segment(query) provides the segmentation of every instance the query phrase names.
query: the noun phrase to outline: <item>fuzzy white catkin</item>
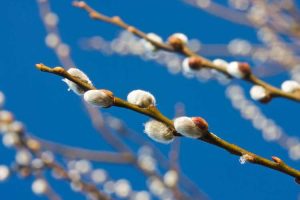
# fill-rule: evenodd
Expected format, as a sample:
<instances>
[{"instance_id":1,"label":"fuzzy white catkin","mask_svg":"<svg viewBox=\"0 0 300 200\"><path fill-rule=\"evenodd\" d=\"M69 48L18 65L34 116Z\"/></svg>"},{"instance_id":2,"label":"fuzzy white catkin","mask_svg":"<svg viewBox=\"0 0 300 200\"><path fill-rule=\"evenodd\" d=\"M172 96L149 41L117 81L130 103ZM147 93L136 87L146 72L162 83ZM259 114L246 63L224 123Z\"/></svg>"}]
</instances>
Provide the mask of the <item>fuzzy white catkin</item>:
<instances>
[{"instance_id":1,"label":"fuzzy white catkin","mask_svg":"<svg viewBox=\"0 0 300 200\"><path fill-rule=\"evenodd\" d=\"M110 91L106 90L88 90L88 91L84 93L84 100L88 103L97 106L106 108L111 106L112 105L114 100L113 95Z\"/></svg>"},{"instance_id":2,"label":"fuzzy white catkin","mask_svg":"<svg viewBox=\"0 0 300 200\"><path fill-rule=\"evenodd\" d=\"M182 61L182 68L183 72L190 74L192 74L196 72L197 70L191 68L189 64L189 59L191 58L187 57Z\"/></svg>"},{"instance_id":3,"label":"fuzzy white catkin","mask_svg":"<svg viewBox=\"0 0 300 200\"><path fill-rule=\"evenodd\" d=\"M117 181L114 184L115 190L114 188L116 196L118 196L120 198L125 198L129 196L131 192L131 186L128 180L124 179L121 179Z\"/></svg>"},{"instance_id":4,"label":"fuzzy white catkin","mask_svg":"<svg viewBox=\"0 0 300 200\"><path fill-rule=\"evenodd\" d=\"M240 70L239 66L239 62L231 62L227 65L227 69L226 67L228 73L234 77L237 78L242 78L246 75Z\"/></svg>"},{"instance_id":5,"label":"fuzzy white catkin","mask_svg":"<svg viewBox=\"0 0 300 200\"><path fill-rule=\"evenodd\" d=\"M150 177L147 181L148 187L151 193L155 194L153 195L161 196L166 190L165 186L164 185L160 179L155 177Z\"/></svg>"},{"instance_id":6,"label":"fuzzy white catkin","mask_svg":"<svg viewBox=\"0 0 300 200\"><path fill-rule=\"evenodd\" d=\"M92 83L86 74L80 70L76 68L70 68L70 69L66 71L73 76L87 83L92 86ZM75 83L65 78L65 79L62 80L67 84L69 88L68 90L71 90L78 95L80 95L84 94L85 91L79 86Z\"/></svg>"},{"instance_id":7,"label":"fuzzy white catkin","mask_svg":"<svg viewBox=\"0 0 300 200\"><path fill-rule=\"evenodd\" d=\"M70 183L70 187L72 191L73 190L75 192L81 192L83 188L83 185L79 182L74 181Z\"/></svg>"},{"instance_id":8,"label":"fuzzy white catkin","mask_svg":"<svg viewBox=\"0 0 300 200\"><path fill-rule=\"evenodd\" d=\"M44 162L40 159L38 158L34 158L36 159L32 160L31 165L34 169L40 169L44 166Z\"/></svg>"},{"instance_id":9,"label":"fuzzy white catkin","mask_svg":"<svg viewBox=\"0 0 300 200\"><path fill-rule=\"evenodd\" d=\"M113 181L111 180L106 182L105 182L103 186L103 191L108 194L110 194L114 193L114 188L115 190L114 186L115 186Z\"/></svg>"},{"instance_id":10,"label":"fuzzy white catkin","mask_svg":"<svg viewBox=\"0 0 300 200\"><path fill-rule=\"evenodd\" d=\"M150 193L147 191L138 191L140 192L135 192L132 196L130 200L150 200L151 198Z\"/></svg>"},{"instance_id":11,"label":"fuzzy white catkin","mask_svg":"<svg viewBox=\"0 0 300 200\"><path fill-rule=\"evenodd\" d=\"M19 143L20 139L18 134L14 132L9 132L7 133L3 136L2 141L3 145L8 148L11 147L12 147Z\"/></svg>"},{"instance_id":12,"label":"fuzzy white catkin","mask_svg":"<svg viewBox=\"0 0 300 200\"><path fill-rule=\"evenodd\" d=\"M9 168L5 165L0 165L0 182L7 180L8 176L9 178L10 172Z\"/></svg>"},{"instance_id":13,"label":"fuzzy white catkin","mask_svg":"<svg viewBox=\"0 0 300 200\"><path fill-rule=\"evenodd\" d=\"M281 88L284 92L291 93L297 90L300 90L300 85L297 81L291 80L286 80L288 81L284 81L281 85Z\"/></svg>"},{"instance_id":14,"label":"fuzzy white catkin","mask_svg":"<svg viewBox=\"0 0 300 200\"><path fill-rule=\"evenodd\" d=\"M220 58L216 59L215 59L212 61L214 65L222 67L227 69L227 67L229 63L226 61L222 59L218 59Z\"/></svg>"},{"instance_id":15,"label":"fuzzy white catkin","mask_svg":"<svg viewBox=\"0 0 300 200\"><path fill-rule=\"evenodd\" d=\"M160 43L163 43L163 39L161 37L154 33L149 33L148 32L147 37L153 41ZM142 41L144 42L142 43L144 47L147 51L155 51L156 49L156 48L152 43L148 41L143 39Z\"/></svg>"},{"instance_id":16,"label":"fuzzy white catkin","mask_svg":"<svg viewBox=\"0 0 300 200\"><path fill-rule=\"evenodd\" d=\"M31 189L32 187L32 190L35 194L40 195L45 194L48 188L47 183L44 179L36 179L32 184Z\"/></svg>"},{"instance_id":17,"label":"fuzzy white catkin","mask_svg":"<svg viewBox=\"0 0 300 200\"><path fill-rule=\"evenodd\" d=\"M254 85L250 90L250 95L252 99L256 100L260 100L264 99L267 95L267 93L264 87L258 85Z\"/></svg>"},{"instance_id":18,"label":"fuzzy white catkin","mask_svg":"<svg viewBox=\"0 0 300 200\"><path fill-rule=\"evenodd\" d=\"M91 161L86 160L82 159L84 160L80 160L76 162L74 168L75 166L75 171L76 169L79 173L83 174L86 174L91 171L92 167L91 163L89 162Z\"/></svg>"},{"instance_id":19,"label":"fuzzy white catkin","mask_svg":"<svg viewBox=\"0 0 300 200\"><path fill-rule=\"evenodd\" d=\"M97 170L93 170L91 174L91 178L94 183L99 184L105 182L107 178L107 172L105 170L101 169L95 169Z\"/></svg>"},{"instance_id":20,"label":"fuzzy white catkin","mask_svg":"<svg viewBox=\"0 0 300 200\"><path fill-rule=\"evenodd\" d=\"M142 90L133 90L128 94L127 99L128 102L144 108L146 108L150 106L151 105L155 105L156 103L155 97L150 93Z\"/></svg>"},{"instance_id":21,"label":"fuzzy white catkin","mask_svg":"<svg viewBox=\"0 0 300 200\"><path fill-rule=\"evenodd\" d=\"M5 96L0 90L0 108L3 107L3 106L5 102Z\"/></svg>"},{"instance_id":22,"label":"fuzzy white catkin","mask_svg":"<svg viewBox=\"0 0 300 200\"><path fill-rule=\"evenodd\" d=\"M8 130L11 132L19 133L23 131L24 129L24 125L23 123L18 121L15 121L10 124L9 125Z\"/></svg>"},{"instance_id":23,"label":"fuzzy white catkin","mask_svg":"<svg viewBox=\"0 0 300 200\"><path fill-rule=\"evenodd\" d=\"M185 44L189 43L188 42L188 38L185 34L181 33L175 33L173 34L169 37L174 37L178 38Z\"/></svg>"},{"instance_id":24,"label":"fuzzy white catkin","mask_svg":"<svg viewBox=\"0 0 300 200\"><path fill-rule=\"evenodd\" d=\"M184 116L183 117L179 117L174 120L174 126L177 132L178 132L187 137L192 138L198 138L203 136L204 135L204 131L203 131L193 122L192 118Z\"/></svg>"},{"instance_id":25,"label":"fuzzy white catkin","mask_svg":"<svg viewBox=\"0 0 300 200\"><path fill-rule=\"evenodd\" d=\"M178 174L176 170L170 170L166 172L163 178L165 184L170 187L174 187L177 184L178 180Z\"/></svg>"},{"instance_id":26,"label":"fuzzy white catkin","mask_svg":"<svg viewBox=\"0 0 300 200\"><path fill-rule=\"evenodd\" d=\"M68 175L71 180L75 182L80 180L81 179L81 175L79 171L76 169L70 169L72 170L68 170Z\"/></svg>"},{"instance_id":27,"label":"fuzzy white catkin","mask_svg":"<svg viewBox=\"0 0 300 200\"><path fill-rule=\"evenodd\" d=\"M144 130L147 135L153 140L158 142L167 144L173 141L174 137L172 132L164 123L154 120L150 120L145 124L145 128Z\"/></svg>"},{"instance_id":28,"label":"fuzzy white catkin","mask_svg":"<svg viewBox=\"0 0 300 200\"><path fill-rule=\"evenodd\" d=\"M143 154L138 156L138 163L141 168L146 171L151 172L155 171L157 167L157 164L155 159L150 155L145 155Z\"/></svg>"},{"instance_id":29,"label":"fuzzy white catkin","mask_svg":"<svg viewBox=\"0 0 300 200\"><path fill-rule=\"evenodd\" d=\"M0 122L12 122L14 119L14 117L12 113L8 111L4 110L0 110Z\"/></svg>"},{"instance_id":30,"label":"fuzzy white catkin","mask_svg":"<svg viewBox=\"0 0 300 200\"><path fill-rule=\"evenodd\" d=\"M43 162L48 163L53 163L55 158L54 159L54 154L50 151L44 151L43 153L42 151L41 158L43 161Z\"/></svg>"},{"instance_id":31,"label":"fuzzy white catkin","mask_svg":"<svg viewBox=\"0 0 300 200\"><path fill-rule=\"evenodd\" d=\"M15 159L17 164L18 163L20 165L25 165L25 166L29 165L32 159L32 156L30 152L26 150L19 150L16 154Z\"/></svg>"}]
</instances>

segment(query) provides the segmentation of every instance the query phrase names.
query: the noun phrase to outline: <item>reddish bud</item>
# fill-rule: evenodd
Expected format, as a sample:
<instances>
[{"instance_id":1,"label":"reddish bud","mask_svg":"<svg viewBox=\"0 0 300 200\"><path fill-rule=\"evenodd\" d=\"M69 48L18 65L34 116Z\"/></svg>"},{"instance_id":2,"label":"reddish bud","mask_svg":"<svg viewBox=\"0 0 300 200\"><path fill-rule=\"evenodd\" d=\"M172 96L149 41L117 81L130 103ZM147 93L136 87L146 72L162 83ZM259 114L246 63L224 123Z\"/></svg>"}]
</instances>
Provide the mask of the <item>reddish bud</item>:
<instances>
[{"instance_id":1,"label":"reddish bud","mask_svg":"<svg viewBox=\"0 0 300 200\"><path fill-rule=\"evenodd\" d=\"M168 38L168 43L176 50L180 50L182 49L184 45L183 41L179 38L175 36L172 36Z\"/></svg>"},{"instance_id":2,"label":"reddish bud","mask_svg":"<svg viewBox=\"0 0 300 200\"><path fill-rule=\"evenodd\" d=\"M267 96L260 100L259 99L260 102L265 104L270 102L272 99L272 97L268 92Z\"/></svg>"},{"instance_id":3,"label":"reddish bud","mask_svg":"<svg viewBox=\"0 0 300 200\"><path fill-rule=\"evenodd\" d=\"M197 70L201 68L203 63L203 59L202 58L193 56L194 57L190 57L188 61L189 67L194 70Z\"/></svg>"},{"instance_id":4,"label":"reddish bud","mask_svg":"<svg viewBox=\"0 0 300 200\"><path fill-rule=\"evenodd\" d=\"M202 130L207 131L208 129L208 123L203 118L199 117L192 117L192 121L194 122L196 126Z\"/></svg>"},{"instance_id":5,"label":"reddish bud","mask_svg":"<svg viewBox=\"0 0 300 200\"><path fill-rule=\"evenodd\" d=\"M251 74L251 69L248 63L244 62L240 63L239 64L239 70L246 76L250 74Z\"/></svg>"}]
</instances>

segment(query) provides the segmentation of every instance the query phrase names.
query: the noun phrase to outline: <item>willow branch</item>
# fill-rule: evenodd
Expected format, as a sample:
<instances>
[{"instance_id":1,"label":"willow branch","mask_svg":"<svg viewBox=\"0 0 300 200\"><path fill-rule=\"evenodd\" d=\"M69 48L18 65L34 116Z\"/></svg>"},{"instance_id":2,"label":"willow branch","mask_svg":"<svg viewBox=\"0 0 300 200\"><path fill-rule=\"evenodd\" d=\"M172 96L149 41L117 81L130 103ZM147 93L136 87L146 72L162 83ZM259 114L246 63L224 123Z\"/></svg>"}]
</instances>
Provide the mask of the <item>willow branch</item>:
<instances>
[{"instance_id":1,"label":"willow branch","mask_svg":"<svg viewBox=\"0 0 300 200\"><path fill-rule=\"evenodd\" d=\"M237 24L246 26L258 29L263 26L250 20L245 16L246 14L227 7L218 3L211 1L208 7L203 8L197 5L197 0L184 0L185 2L206 12L221 18ZM287 2L279 2L277 5L273 3L269 3L263 2L259 0L258 3L263 3L265 8L267 8L268 16L272 19L268 24L264 24L264 26L268 27L273 30L283 35L291 37L299 37L299 30L293 28L296 24L293 26L289 26L289 28L283 25L287 25L282 23L282 21L286 21L283 23L290 23L286 18L285 20L285 15L281 13L282 7L286 7ZM293 10L295 7L294 2L289 6L288 11L290 11L290 16L293 16L294 20L298 21L295 15L295 10ZM255 3L255 0L250 0L254 3Z\"/></svg>"},{"instance_id":2,"label":"willow branch","mask_svg":"<svg viewBox=\"0 0 300 200\"><path fill-rule=\"evenodd\" d=\"M300 178L300 171L293 168L289 166L279 159L274 159L275 157L270 160L258 155L253 153L234 144L232 144L220 138L214 134L208 131L204 136L198 139L210 144L217 146L229 152L234 155L243 156L247 162L263 166L283 173L293 177L298 181ZM147 108L143 108L139 107L117 97L114 97L114 104L113 106L125 108L136 112L150 117L155 119L167 125L173 132L174 136L183 136L179 133L174 129L173 121L162 114L156 107L152 106ZM40 70L44 72L52 73L65 78L69 78L69 80L73 81L81 87L87 90L85 91L95 89L95 87L88 85L84 82L77 78L71 75L61 67L50 68L42 64L37 64L36 67Z\"/></svg>"},{"instance_id":3,"label":"willow branch","mask_svg":"<svg viewBox=\"0 0 300 200\"><path fill-rule=\"evenodd\" d=\"M82 186L82 190L89 193L93 193L96 197L97 200L109 200L111 199L107 196L101 193L99 189L94 185L87 183L81 180L76 181ZM53 170L58 174L64 179L69 182L73 182L73 181L69 174L61 165L56 162L48 162L44 163L46 167ZM28 150L29 148L33 153L35 155L38 157L40 157L41 152L34 150L30 149L31 148L27 146Z\"/></svg>"},{"instance_id":4,"label":"willow branch","mask_svg":"<svg viewBox=\"0 0 300 200\"><path fill-rule=\"evenodd\" d=\"M111 198L101 193L98 188L94 185L86 183L80 180L77 182L82 186L82 190L86 192L89 192L95 195L97 199L98 200L110 200ZM72 178L69 175L67 171L65 171L65 169L58 164L54 162L50 163L48 163L47 166L48 167L52 169L57 173L61 175L64 179L70 182L72 182Z\"/></svg>"},{"instance_id":5,"label":"willow branch","mask_svg":"<svg viewBox=\"0 0 300 200\"><path fill-rule=\"evenodd\" d=\"M42 157L41 144L37 141L28 137L24 131L20 134L20 146L25 148L29 150L34 156L43 160ZM77 180L77 184L78 182L82 187L82 191L89 193L93 193L95 196L97 200L108 200L112 199L110 198L104 194L94 185L84 182L86 181L81 180ZM62 178L71 183L73 181L69 174L58 162L54 161L42 161L45 166L45 167L54 171L62 177Z\"/></svg>"},{"instance_id":6,"label":"willow branch","mask_svg":"<svg viewBox=\"0 0 300 200\"><path fill-rule=\"evenodd\" d=\"M109 17L95 10L83 1L76 1L72 4L76 7L79 7L87 12L91 18L96 20L101 21L115 25L130 32L139 37L149 42L157 48L163 50L180 54L187 57L195 57L199 58L203 61L199 67L207 68L209 69L213 69L225 75L229 78L233 78L227 71L223 66L216 65L206 58L192 51L190 48L183 44L182 48L173 48L171 45L155 41L148 37L147 34L137 28L126 23L122 20L119 16ZM254 85L259 85L265 88L271 97L279 97L284 98L295 101L300 102L300 93L289 93L285 92L278 88L273 86L268 83L263 81L253 74L251 74L242 79L243 80L250 83ZM119 102L122 106L122 102L116 101ZM127 107L130 105L124 105Z\"/></svg>"},{"instance_id":7,"label":"willow branch","mask_svg":"<svg viewBox=\"0 0 300 200\"><path fill-rule=\"evenodd\" d=\"M132 156L128 153L117 153L106 151L100 151L90 150L82 148L69 146L44 140L40 139L36 139L39 141L43 148L52 152L55 153L62 155L65 157L72 158L87 159L92 161L109 163L122 164L130 164L132 161Z\"/></svg>"}]
</instances>

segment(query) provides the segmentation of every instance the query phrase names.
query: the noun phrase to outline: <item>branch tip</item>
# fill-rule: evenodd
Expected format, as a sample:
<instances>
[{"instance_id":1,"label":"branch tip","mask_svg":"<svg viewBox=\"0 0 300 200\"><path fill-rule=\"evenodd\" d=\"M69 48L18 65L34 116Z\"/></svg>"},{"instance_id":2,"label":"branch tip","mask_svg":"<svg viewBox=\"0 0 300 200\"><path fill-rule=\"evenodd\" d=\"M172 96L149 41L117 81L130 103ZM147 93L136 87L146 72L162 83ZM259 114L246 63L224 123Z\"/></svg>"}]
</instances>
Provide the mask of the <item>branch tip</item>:
<instances>
[{"instance_id":1,"label":"branch tip","mask_svg":"<svg viewBox=\"0 0 300 200\"><path fill-rule=\"evenodd\" d=\"M45 71L47 68L43 63L39 63L35 65L37 69L42 70L40 71Z\"/></svg>"},{"instance_id":2,"label":"branch tip","mask_svg":"<svg viewBox=\"0 0 300 200\"><path fill-rule=\"evenodd\" d=\"M83 1L73 1L72 5L79 8L84 8L88 5Z\"/></svg>"}]
</instances>

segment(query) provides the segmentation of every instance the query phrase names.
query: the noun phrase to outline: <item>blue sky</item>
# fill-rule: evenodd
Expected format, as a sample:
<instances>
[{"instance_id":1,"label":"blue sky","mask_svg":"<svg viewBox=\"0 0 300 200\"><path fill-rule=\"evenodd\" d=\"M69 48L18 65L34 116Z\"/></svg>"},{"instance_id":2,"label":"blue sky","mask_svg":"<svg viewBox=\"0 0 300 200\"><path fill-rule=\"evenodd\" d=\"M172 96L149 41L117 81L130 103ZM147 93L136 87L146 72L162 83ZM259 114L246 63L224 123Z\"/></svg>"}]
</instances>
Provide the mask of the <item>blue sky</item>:
<instances>
[{"instance_id":1,"label":"blue sky","mask_svg":"<svg viewBox=\"0 0 300 200\"><path fill-rule=\"evenodd\" d=\"M119 29L107 24L93 22L81 11L70 6L71 2L66 0L52 0L53 9L60 17L59 26L63 40L72 46L72 55L79 68L85 71L98 87L110 89L119 97L126 98L127 93L134 89L142 89L150 91L155 95L160 110L167 116L174 117L174 106L178 101L186 104L186 113L190 116L202 116L208 121L212 131L221 137L266 157L277 155L293 167L300 168L299 163L289 159L287 152L276 144L266 142L258 131L252 127L250 122L241 118L239 113L233 109L229 101L225 96L225 87L213 81L203 83L185 78L180 74L172 75L162 66L153 62L146 62L137 57L107 56L94 52L83 51L78 44L78 38L99 35L109 40L117 36ZM92 127L89 119L79 97L69 92L59 78L38 72L33 64L42 62L51 66L60 65L52 50L47 48L44 42L46 32L39 17L37 5L34 0L13 0L1 2L0 10L2 29L0 33L0 90L6 94L7 100L6 108L15 113L16 117L25 123L28 131L40 137L66 144L95 149L109 149ZM266 200L297 199L299 188L290 177L262 167L248 164L242 166L236 157L230 155L226 152L210 145L184 138L182 142L180 157L181 168L212 199L245 199L261 199ZM256 42L255 33L252 29L235 25L200 11L178 0L146 0L142 1L126 0L89 0L90 4L109 15L120 15L129 22L147 32L155 32L166 38L174 32L184 32L191 38L197 38L206 43L224 43L236 37L243 38ZM287 100L277 99L267 105L259 105L265 114L281 125L290 136L299 136L298 115L299 104ZM0 184L0 190L3 197L11 199L39 199L30 190L31 179L21 180L15 176L4 184ZM123 119L131 128L143 134L143 124L148 118L126 110L113 108L105 111ZM127 166L104 166L115 178L128 176L132 180L140 179L140 174ZM80 195L73 194L66 183L57 183L57 190L67 199L85 199ZM1 158L0 163L10 163L14 151L5 149L0 145ZM287 78L286 73L272 77L265 79L276 85ZM165 153L170 148L165 145L158 145ZM142 180L135 188L142 188ZM242 84L248 91L250 85Z\"/></svg>"}]
</instances>

